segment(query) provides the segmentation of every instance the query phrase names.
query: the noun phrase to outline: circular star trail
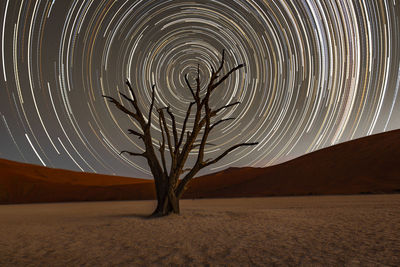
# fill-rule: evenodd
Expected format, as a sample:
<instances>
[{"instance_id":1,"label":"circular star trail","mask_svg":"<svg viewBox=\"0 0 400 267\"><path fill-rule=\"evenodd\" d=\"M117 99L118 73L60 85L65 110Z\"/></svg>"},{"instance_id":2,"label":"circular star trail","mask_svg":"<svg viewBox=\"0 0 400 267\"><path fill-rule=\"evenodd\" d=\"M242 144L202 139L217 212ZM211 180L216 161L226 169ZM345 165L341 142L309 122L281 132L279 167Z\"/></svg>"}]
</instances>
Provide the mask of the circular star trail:
<instances>
[{"instance_id":1,"label":"circular star trail","mask_svg":"<svg viewBox=\"0 0 400 267\"><path fill-rule=\"evenodd\" d=\"M238 149L206 171L211 172L232 166L269 166L330 145L379 132L399 128L400 46L400 3L396 1L263 1L259 0L191 1L124 1L108 0L68 1L60 0L46 1L6 0L1 2L1 37L0 109L1 157L49 166L83 171L143 177L150 177L145 160L118 154L122 150L141 152L144 148L141 140L127 133L128 128L137 129L139 125L102 98L103 94L119 98L118 91L129 93L124 83L126 79L130 80L136 92L141 109L145 112L149 109L152 84L156 84L156 107L170 106L180 126L192 97L185 84L184 75L194 84L198 64L203 94L212 68L218 66L222 50L226 49L226 62L224 72L241 63L246 63L245 67L236 72L212 94L211 107L217 107L238 101L242 103L222 112L215 119L233 117L237 119L223 123L209 138L206 157L213 158L237 143L258 141L260 145ZM160 135L160 128L154 123L152 130L155 145ZM187 166L196 159L194 150Z\"/></svg>"}]
</instances>

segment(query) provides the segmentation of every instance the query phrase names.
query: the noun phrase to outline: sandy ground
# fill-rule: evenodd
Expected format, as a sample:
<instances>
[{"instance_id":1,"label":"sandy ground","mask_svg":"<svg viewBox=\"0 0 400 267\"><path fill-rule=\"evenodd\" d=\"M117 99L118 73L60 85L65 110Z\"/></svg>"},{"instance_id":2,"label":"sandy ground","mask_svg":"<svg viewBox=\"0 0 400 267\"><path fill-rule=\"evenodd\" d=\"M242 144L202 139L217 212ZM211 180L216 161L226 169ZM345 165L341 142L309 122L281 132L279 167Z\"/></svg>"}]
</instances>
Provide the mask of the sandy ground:
<instances>
[{"instance_id":1,"label":"sandy ground","mask_svg":"<svg viewBox=\"0 0 400 267\"><path fill-rule=\"evenodd\" d=\"M360 266L400 266L400 195L361 195L359 196L322 196L233 199L217 199L185 200L181 202L182 214L156 219L148 219L144 217L152 211L154 201L140 201L7 205L0 206L0 266L74 266L78 265L99 266L259 266L267 265Z\"/></svg>"}]
</instances>

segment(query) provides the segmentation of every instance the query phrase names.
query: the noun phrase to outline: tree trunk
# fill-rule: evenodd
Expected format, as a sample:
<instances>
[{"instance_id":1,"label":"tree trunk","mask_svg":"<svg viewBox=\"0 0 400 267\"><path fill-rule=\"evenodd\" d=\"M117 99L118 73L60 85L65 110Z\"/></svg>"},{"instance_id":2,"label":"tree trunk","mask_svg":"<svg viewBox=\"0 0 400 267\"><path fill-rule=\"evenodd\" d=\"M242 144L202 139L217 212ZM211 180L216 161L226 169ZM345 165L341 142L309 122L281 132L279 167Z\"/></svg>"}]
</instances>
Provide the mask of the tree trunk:
<instances>
[{"instance_id":1,"label":"tree trunk","mask_svg":"<svg viewBox=\"0 0 400 267\"><path fill-rule=\"evenodd\" d=\"M151 217L158 217L163 216L163 210L165 199L165 186L161 179L155 179L155 185L157 201L157 205L156 208L151 215Z\"/></svg>"},{"instance_id":2,"label":"tree trunk","mask_svg":"<svg viewBox=\"0 0 400 267\"><path fill-rule=\"evenodd\" d=\"M172 213L178 214L180 213L179 202L179 198L177 197L176 196L174 192L167 183L157 183L156 186L157 204L156 208L151 215L151 217L159 217L168 215Z\"/></svg>"},{"instance_id":3,"label":"tree trunk","mask_svg":"<svg viewBox=\"0 0 400 267\"><path fill-rule=\"evenodd\" d=\"M179 199L175 194L173 189L170 189L168 193L168 198L170 209L173 213L178 214L180 213L179 203Z\"/></svg>"}]
</instances>

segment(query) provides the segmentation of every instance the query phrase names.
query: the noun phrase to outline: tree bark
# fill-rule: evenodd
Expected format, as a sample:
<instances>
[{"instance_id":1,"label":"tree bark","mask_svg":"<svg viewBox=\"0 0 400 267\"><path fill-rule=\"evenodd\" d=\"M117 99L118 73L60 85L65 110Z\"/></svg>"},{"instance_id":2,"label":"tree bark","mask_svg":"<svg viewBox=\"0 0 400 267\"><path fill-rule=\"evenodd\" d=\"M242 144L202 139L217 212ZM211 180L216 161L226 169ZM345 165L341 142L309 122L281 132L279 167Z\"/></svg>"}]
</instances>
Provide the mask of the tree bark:
<instances>
[{"instance_id":1,"label":"tree bark","mask_svg":"<svg viewBox=\"0 0 400 267\"><path fill-rule=\"evenodd\" d=\"M176 196L174 191L167 182L160 183L159 181L158 185L156 184L157 205L155 209L151 215L151 217L159 217L168 215L172 213L177 214L181 213L180 212L179 202L179 198Z\"/></svg>"},{"instance_id":2,"label":"tree bark","mask_svg":"<svg viewBox=\"0 0 400 267\"><path fill-rule=\"evenodd\" d=\"M162 184L160 179L155 179L155 184L157 201L157 205L155 209L151 215L151 217L156 217L163 216L163 210L165 198L165 193L163 187L164 187Z\"/></svg>"},{"instance_id":3,"label":"tree bark","mask_svg":"<svg viewBox=\"0 0 400 267\"><path fill-rule=\"evenodd\" d=\"M178 214L180 213L179 202L180 199L175 195L174 190L170 188L169 192L168 193L168 198L170 210L173 213Z\"/></svg>"}]
</instances>

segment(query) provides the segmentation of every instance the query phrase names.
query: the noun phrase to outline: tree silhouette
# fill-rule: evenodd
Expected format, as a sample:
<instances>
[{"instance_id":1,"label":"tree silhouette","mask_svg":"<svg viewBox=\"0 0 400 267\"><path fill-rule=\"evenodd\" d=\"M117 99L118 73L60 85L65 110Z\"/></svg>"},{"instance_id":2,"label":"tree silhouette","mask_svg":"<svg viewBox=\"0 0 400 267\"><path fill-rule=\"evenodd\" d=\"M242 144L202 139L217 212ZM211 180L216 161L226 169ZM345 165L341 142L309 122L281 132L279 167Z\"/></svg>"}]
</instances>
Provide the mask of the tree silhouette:
<instances>
[{"instance_id":1,"label":"tree silhouette","mask_svg":"<svg viewBox=\"0 0 400 267\"><path fill-rule=\"evenodd\" d=\"M119 154L126 153L132 156L140 156L146 159L154 178L157 200L157 206L152 215L153 216L163 216L173 213L179 214L179 200L182 196L192 178L202 169L218 162L228 154L239 147L246 146L252 146L258 144L257 142L237 144L229 148L215 158L211 159L204 159L204 152L210 132L214 130L218 125L235 118L227 118L212 122L213 117L223 110L239 104L241 102L235 102L216 108L209 107L209 100L214 90L224 82L230 75L244 66L244 64L240 64L231 69L220 78L220 74L223 68L225 60L225 50L222 50L222 57L218 69L211 68L211 74L204 97L200 95L200 77L199 64L197 68L196 88L191 87L187 73L184 78L188 88L193 98L193 102L189 104L181 129L178 131L175 117L171 110L170 106L159 108L157 109L159 126L161 130L161 139L157 145L153 143L151 132L152 114L155 104L155 85L152 86L151 104L148 112L147 119L139 107L135 93L128 79L126 83L133 97L132 99L120 91L119 94L131 104L134 110L132 111L125 107L122 103L110 96L103 95L120 110L136 120L141 128L141 133L132 129L128 129L129 133L139 137L143 142L145 146L145 152L141 153L137 153L124 150ZM190 152L195 148L198 149L197 155L197 159L191 168L184 168ZM170 166L168 170L165 153L167 149L170 159ZM190 117L194 120L192 128L188 130L187 124ZM165 111L170 118L171 125L168 124L165 115ZM196 109L193 117L192 112L193 105ZM157 147L159 151L159 158L156 153ZM181 178L184 173L186 174Z\"/></svg>"}]
</instances>

